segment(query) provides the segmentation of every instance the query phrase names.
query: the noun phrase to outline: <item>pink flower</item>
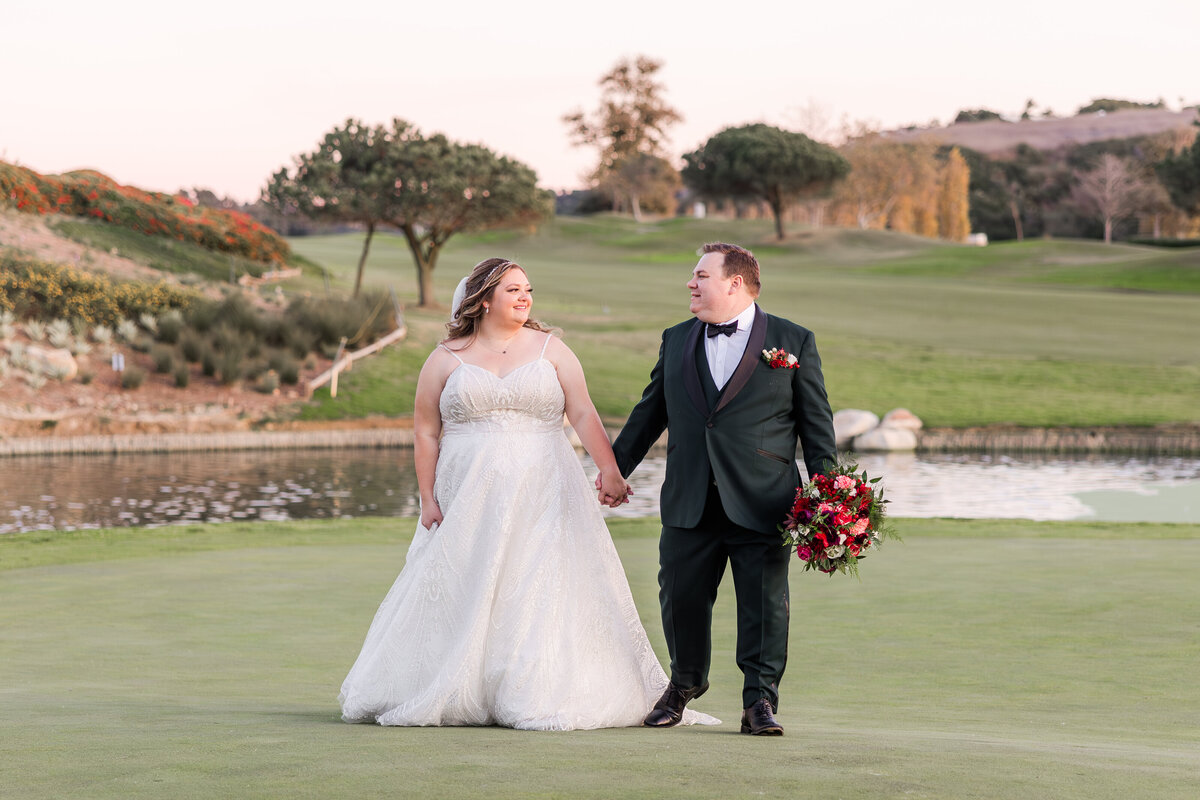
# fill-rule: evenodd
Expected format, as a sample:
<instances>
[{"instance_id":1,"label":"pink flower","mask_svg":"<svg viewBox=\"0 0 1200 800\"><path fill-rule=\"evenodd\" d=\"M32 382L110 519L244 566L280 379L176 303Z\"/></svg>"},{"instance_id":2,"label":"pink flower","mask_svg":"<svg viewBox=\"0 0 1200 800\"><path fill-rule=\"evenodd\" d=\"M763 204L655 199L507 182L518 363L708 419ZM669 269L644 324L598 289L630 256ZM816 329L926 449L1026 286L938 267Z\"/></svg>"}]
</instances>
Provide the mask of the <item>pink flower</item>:
<instances>
[{"instance_id":1,"label":"pink flower","mask_svg":"<svg viewBox=\"0 0 1200 800\"><path fill-rule=\"evenodd\" d=\"M840 490L850 489L854 487L856 483L852 477L842 474L836 476L834 483L835 489Z\"/></svg>"},{"instance_id":2,"label":"pink flower","mask_svg":"<svg viewBox=\"0 0 1200 800\"><path fill-rule=\"evenodd\" d=\"M827 514L833 512L833 507L830 503L822 502L817 506L817 512L821 514Z\"/></svg>"},{"instance_id":3,"label":"pink flower","mask_svg":"<svg viewBox=\"0 0 1200 800\"><path fill-rule=\"evenodd\" d=\"M865 518L859 518L851 527L850 532L851 536L856 538L862 535L866 530L869 525L869 520Z\"/></svg>"},{"instance_id":4,"label":"pink flower","mask_svg":"<svg viewBox=\"0 0 1200 800\"><path fill-rule=\"evenodd\" d=\"M798 545L796 552L799 559L805 562L812 561L812 549L804 545Z\"/></svg>"}]
</instances>

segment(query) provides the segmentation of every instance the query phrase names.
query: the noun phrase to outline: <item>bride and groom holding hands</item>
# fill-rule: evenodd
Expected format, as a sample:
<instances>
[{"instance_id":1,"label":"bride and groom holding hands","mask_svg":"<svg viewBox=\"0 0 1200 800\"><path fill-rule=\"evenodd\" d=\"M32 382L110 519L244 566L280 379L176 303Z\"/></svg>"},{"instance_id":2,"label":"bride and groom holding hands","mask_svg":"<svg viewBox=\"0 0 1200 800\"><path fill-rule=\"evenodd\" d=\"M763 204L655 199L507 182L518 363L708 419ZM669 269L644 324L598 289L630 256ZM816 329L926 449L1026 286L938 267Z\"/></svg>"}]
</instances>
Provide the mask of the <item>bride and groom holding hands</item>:
<instances>
[{"instance_id":1,"label":"bride and groom holding hands","mask_svg":"<svg viewBox=\"0 0 1200 800\"><path fill-rule=\"evenodd\" d=\"M720 722L685 706L708 690L712 609L727 563L732 571L737 604L736 661L743 675L741 732L778 736L779 683L787 661L789 557L776 526L786 515L801 479L793 456L799 439L809 476L834 468L836 458L832 420L812 332L758 308L759 266L752 253L734 244L706 244L687 284L692 318L666 330L646 389L612 446L588 394L582 368L570 349L530 316L534 291L522 267L505 259L485 259L459 285L447 339L430 354L418 381L415 409L415 458L423 512L402 571L378 610L339 697L344 719L391 725L502 725L516 728L556 730ZM649 643L598 504L561 426L564 413L600 470L594 485L603 504L623 503L630 492L626 479L665 430L668 434L666 475L661 495L659 596L671 667L668 679ZM776 348L794 356L781 367L761 355Z\"/></svg>"}]
</instances>

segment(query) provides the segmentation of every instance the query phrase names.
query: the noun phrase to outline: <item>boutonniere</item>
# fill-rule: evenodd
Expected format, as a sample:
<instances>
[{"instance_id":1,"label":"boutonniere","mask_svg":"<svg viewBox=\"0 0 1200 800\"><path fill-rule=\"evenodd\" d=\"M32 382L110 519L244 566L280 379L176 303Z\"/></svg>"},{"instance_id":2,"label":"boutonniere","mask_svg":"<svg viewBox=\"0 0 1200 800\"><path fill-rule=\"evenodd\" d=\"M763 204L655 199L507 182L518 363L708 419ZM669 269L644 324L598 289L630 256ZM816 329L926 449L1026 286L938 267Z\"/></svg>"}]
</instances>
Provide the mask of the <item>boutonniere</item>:
<instances>
[{"instance_id":1,"label":"boutonniere","mask_svg":"<svg viewBox=\"0 0 1200 800\"><path fill-rule=\"evenodd\" d=\"M762 359L773 369L781 368L790 369L797 369L799 366L797 357L780 348L773 348L770 350L762 350Z\"/></svg>"}]
</instances>

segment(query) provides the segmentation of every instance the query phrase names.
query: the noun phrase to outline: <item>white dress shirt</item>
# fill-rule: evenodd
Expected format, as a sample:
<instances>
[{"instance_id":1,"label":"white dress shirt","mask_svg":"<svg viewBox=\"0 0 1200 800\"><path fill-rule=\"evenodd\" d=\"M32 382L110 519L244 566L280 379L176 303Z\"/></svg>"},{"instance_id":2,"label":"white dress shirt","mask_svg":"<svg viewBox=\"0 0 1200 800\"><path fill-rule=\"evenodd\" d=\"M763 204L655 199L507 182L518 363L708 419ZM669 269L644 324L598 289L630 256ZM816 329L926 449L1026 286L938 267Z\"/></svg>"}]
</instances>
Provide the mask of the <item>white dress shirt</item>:
<instances>
[{"instance_id":1,"label":"white dress shirt","mask_svg":"<svg viewBox=\"0 0 1200 800\"><path fill-rule=\"evenodd\" d=\"M756 304L751 303L745 310L722 325L737 321L738 329L731 335L719 335L712 337L707 337L707 329L703 333L705 344L705 353L713 379L718 389L722 389L732 376L745 352L755 315Z\"/></svg>"}]
</instances>

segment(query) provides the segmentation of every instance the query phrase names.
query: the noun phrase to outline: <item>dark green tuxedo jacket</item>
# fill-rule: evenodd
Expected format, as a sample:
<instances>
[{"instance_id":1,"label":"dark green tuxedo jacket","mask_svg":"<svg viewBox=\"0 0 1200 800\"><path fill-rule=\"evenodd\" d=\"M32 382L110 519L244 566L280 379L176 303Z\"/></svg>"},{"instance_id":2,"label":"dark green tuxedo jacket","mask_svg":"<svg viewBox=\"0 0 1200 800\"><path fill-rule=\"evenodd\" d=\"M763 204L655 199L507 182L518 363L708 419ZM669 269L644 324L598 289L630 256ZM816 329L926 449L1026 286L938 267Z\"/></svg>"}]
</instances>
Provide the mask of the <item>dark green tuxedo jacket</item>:
<instances>
[{"instance_id":1,"label":"dark green tuxedo jacket","mask_svg":"<svg viewBox=\"0 0 1200 800\"><path fill-rule=\"evenodd\" d=\"M663 525L690 529L699 523L711 479L715 479L727 517L742 527L773 533L789 512L800 478L794 457L799 438L809 476L829 470L837 461L831 414L813 333L782 318L768 315L757 307L745 353L723 390L718 393L707 372L701 340L705 325L695 318L664 331L658 362L652 370L650 382L613 446L622 475L629 475L666 428L668 432L667 466L660 504ZM799 369L772 368L762 358L763 349L780 348L798 357Z\"/></svg>"}]
</instances>

